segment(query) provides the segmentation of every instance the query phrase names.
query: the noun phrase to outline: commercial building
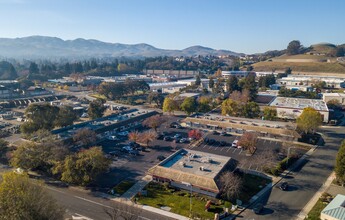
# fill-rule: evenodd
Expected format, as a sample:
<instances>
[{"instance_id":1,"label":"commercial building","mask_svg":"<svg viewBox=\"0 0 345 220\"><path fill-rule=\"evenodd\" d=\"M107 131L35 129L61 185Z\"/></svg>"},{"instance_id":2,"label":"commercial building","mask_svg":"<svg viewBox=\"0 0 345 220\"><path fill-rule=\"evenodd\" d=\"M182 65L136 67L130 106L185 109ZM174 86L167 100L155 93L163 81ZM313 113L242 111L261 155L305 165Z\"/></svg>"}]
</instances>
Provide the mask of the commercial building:
<instances>
[{"instance_id":1,"label":"commercial building","mask_svg":"<svg viewBox=\"0 0 345 220\"><path fill-rule=\"evenodd\" d=\"M323 101L326 103L331 100L338 100L341 105L345 106L345 93L324 93L322 94L323 96Z\"/></svg>"},{"instance_id":2,"label":"commercial building","mask_svg":"<svg viewBox=\"0 0 345 220\"><path fill-rule=\"evenodd\" d=\"M224 171L232 168L231 158L223 156L186 149L181 149L176 152L155 166L149 169L148 173L152 176L154 181L161 182L168 182L171 186L206 195L216 197L220 192L221 188L219 178Z\"/></svg>"},{"instance_id":3,"label":"commercial building","mask_svg":"<svg viewBox=\"0 0 345 220\"><path fill-rule=\"evenodd\" d=\"M78 130L83 129L89 129L95 132L100 138L110 135L119 131L124 131L130 128L140 126L142 121L147 118L154 115L158 114L158 112L154 111L147 110L143 111L139 111L136 109L130 109L119 114L115 114L89 121L65 127L51 131L51 133L58 136L62 140L66 141L66 142L70 141L73 136Z\"/></svg>"},{"instance_id":4,"label":"commercial building","mask_svg":"<svg viewBox=\"0 0 345 220\"><path fill-rule=\"evenodd\" d=\"M6 87L2 85L0 85L0 98L9 98L11 95L11 91Z\"/></svg>"},{"instance_id":5,"label":"commercial building","mask_svg":"<svg viewBox=\"0 0 345 220\"><path fill-rule=\"evenodd\" d=\"M186 87L187 85L187 83L179 82L162 82L160 83L149 83L150 90L153 91L164 93L172 93L177 92Z\"/></svg>"},{"instance_id":6,"label":"commercial building","mask_svg":"<svg viewBox=\"0 0 345 220\"><path fill-rule=\"evenodd\" d=\"M326 104L323 100L313 99L294 98L280 97L276 97L270 104L270 106L276 108L277 112L277 117L281 118L290 119L295 119L301 115L303 111L303 109L309 107L313 108L318 111L321 115L323 119L323 122L328 122L329 120L329 110Z\"/></svg>"},{"instance_id":7,"label":"commercial building","mask_svg":"<svg viewBox=\"0 0 345 220\"><path fill-rule=\"evenodd\" d=\"M321 211L320 218L322 220L344 220L345 218L345 196L343 195L339 194Z\"/></svg>"},{"instance_id":8,"label":"commercial building","mask_svg":"<svg viewBox=\"0 0 345 220\"><path fill-rule=\"evenodd\" d=\"M327 88L345 88L345 78L332 76L322 76L294 75L289 75L286 77L284 77L280 79L277 79L277 83L280 84L289 86L298 86L296 85L303 86L312 86L319 82L325 82Z\"/></svg>"},{"instance_id":9,"label":"commercial building","mask_svg":"<svg viewBox=\"0 0 345 220\"><path fill-rule=\"evenodd\" d=\"M249 71L222 71L222 76L225 77L229 78L231 76L236 76L238 78L244 78L250 73L252 72ZM252 73L254 73L253 71Z\"/></svg>"}]
</instances>

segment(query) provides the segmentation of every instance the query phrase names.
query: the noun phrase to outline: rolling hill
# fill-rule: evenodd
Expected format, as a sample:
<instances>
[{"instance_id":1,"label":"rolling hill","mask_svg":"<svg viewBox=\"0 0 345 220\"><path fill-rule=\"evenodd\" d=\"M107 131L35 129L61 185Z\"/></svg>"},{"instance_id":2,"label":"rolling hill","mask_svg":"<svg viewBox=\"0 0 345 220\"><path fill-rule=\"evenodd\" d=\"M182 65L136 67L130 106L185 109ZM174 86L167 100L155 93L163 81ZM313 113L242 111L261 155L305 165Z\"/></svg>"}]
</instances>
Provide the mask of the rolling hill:
<instances>
[{"instance_id":1,"label":"rolling hill","mask_svg":"<svg viewBox=\"0 0 345 220\"><path fill-rule=\"evenodd\" d=\"M94 58L113 57L133 57L137 58L144 57L169 56L186 56L209 55L213 55L217 56L224 55L233 55L238 56L241 54L225 50L217 50L210 48L199 46L195 46L180 50L170 50L160 49L147 44L132 44L134 45L115 43L108 43L96 40L88 40L80 38L73 40L63 40L56 37L34 36L18 38L0 38L0 57L13 58L22 58L39 59L43 58L47 59L56 58L75 58L75 59L96 57Z\"/></svg>"},{"instance_id":2,"label":"rolling hill","mask_svg":"<svg viewBox=\"0 0 345 220\"><path fill-rule=\"evenodd\" d=\"M321 43L319 44L315 44L306 49L306 51L304 54L292 55L286 55L286 54L269 59L265 61L253 64L254 70L257 71L269 71L276 70L274 71L284 72L286 68L291 68L294 73L328 73L326 74L338 73L342 74L345 73L345 63L338 60L334 56L337 46L333 44L327 43ZM340 45L337 47L341 47L344 45Z\"/></svg>"}]
</instances>

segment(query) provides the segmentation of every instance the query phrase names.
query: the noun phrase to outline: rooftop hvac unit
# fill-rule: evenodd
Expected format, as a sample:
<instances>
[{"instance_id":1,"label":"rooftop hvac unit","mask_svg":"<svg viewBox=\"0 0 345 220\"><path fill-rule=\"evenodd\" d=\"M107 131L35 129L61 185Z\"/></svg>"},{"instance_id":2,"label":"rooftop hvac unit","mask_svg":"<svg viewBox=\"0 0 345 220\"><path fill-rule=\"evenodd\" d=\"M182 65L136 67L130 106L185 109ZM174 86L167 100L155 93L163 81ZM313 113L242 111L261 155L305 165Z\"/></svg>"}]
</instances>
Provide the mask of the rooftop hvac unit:
<instances>
[{"instance_id":1,"label":"rooftop hvac unit","mask_svg":"<svg viewBox=\"0 0 345 220\"><path fill-rule=\"evenodd\" d=\"M202 165L201 167L200 165L199 170L204 171L204 167Z\"/></svg>"},{"instance_id":2,"label":"rooftop hvac unit","mask_svg":"<svg viewBox=\"0 0 345 220\"><path fill-rule=\"evenodd\" d=\"M182 162L178 163L181 165L179 166L185 167L185 162L180 161Z\"/></svg>"}]
</instances>

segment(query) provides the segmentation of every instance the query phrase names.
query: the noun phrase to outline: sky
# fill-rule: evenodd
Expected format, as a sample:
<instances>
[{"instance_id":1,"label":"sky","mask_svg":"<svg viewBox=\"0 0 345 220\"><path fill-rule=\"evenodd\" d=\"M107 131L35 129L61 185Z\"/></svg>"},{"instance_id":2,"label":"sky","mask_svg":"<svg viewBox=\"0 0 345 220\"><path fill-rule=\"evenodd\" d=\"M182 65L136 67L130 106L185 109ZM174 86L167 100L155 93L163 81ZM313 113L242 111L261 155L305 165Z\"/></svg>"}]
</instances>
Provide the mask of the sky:
<instances>
[{"instance_id":1,"label":"sky","mask_svg":"<svg viewBox=\"0 0 345 220\"><path fill-rule=\"evenodd\" d=\"M95 39L107 42L131 44L144 43L163 49L182 49L192 46L197 45L246 53L254 53L284 49L291 40L300 40L304 46L322 42L337 44L345 44L345 0L0 0L0 38L12 38L36 35L60 37L65 40L72 40L78 38Z\"/></svg>"}]
</instances>

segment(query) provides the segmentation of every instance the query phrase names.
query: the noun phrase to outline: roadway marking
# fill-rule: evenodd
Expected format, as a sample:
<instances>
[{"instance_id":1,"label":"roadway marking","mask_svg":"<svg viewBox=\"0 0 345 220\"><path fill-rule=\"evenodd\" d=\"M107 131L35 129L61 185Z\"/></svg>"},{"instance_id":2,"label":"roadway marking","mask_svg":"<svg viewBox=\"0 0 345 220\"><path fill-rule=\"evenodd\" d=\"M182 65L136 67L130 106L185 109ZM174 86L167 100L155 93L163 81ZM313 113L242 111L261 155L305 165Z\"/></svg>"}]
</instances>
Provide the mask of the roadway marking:
<instances>
[{"instance_id":1,"label":"roadway marking","mask_svg":"<svg viewBox=\"0 0 345 220\"><path fill-rule=\"evenodd\" d=\"M242 153L243 149L241 149L239 153L240 155Z\"/></svg>"},{"instance_id":2,"label":"roadway marking","mask_svg":"<svg viewBox=\"0 0 345 220\"><path fill-rule=\"evenodd\" d=\"M76 196L74 196L74 197L88 202L102 206L108 208L112 209L114 208L107 205L104 205L104 204L93 201L82 197Z\"/></svg>"},{"instance_id":3,"label":"roadway marking","mask_svg":"<svg viewBox=\"0 0 345 220\"><path fill-rule=\"evenodd\" d=\"M72 219L75 220L94 220L92 219L77 213L74 214L78 216L76 216L72 215Z\"/></svg>"},{"instance_id":4,"label":"roadway marking","mask_svg":"<svg viewBox=\"0 0 345 220\"><path fill-rule=\"evenodd\" d=\"M235 148L233 152L234 154L236 152L237 148Z\"/></svg>"},{"instance_id":5,"label":"roadway marking","mask_svg":"<svg viewBox=\"0 0 345 220\"><path fill-rule=\"evenodd\" d=\"M225 148L220 148L220 152L221 151Z\"/></svg>"},{"instance_id":6,"label":"roadway marking","mask_svg":"<svg viewBox=\"0 0 345 220\"><path fill-rule=\"evenodd\" d=\"M215 147L215 150L219 149L218 148L218 147L219 146Z\"/></svg>"},{"instance_id":7,"label":"roadway marking","mask_svg":"<svg viewBox=\"0 0 345 220\"><path fill-rule=\"evenodd\" d=\"M231 150L231 147L229 147L229 149L225 152L229 152L227 151Z\"/></svg>"},{"instance_id":8,"label":"roadway marking","mask_svg":"<svg viewBox=\"0 0 345 220\"><path fill-rule=\"evenodd\" d=\"M204 148L208 145L206 144L202 147Z\"/></svg>"}]
</instances>

